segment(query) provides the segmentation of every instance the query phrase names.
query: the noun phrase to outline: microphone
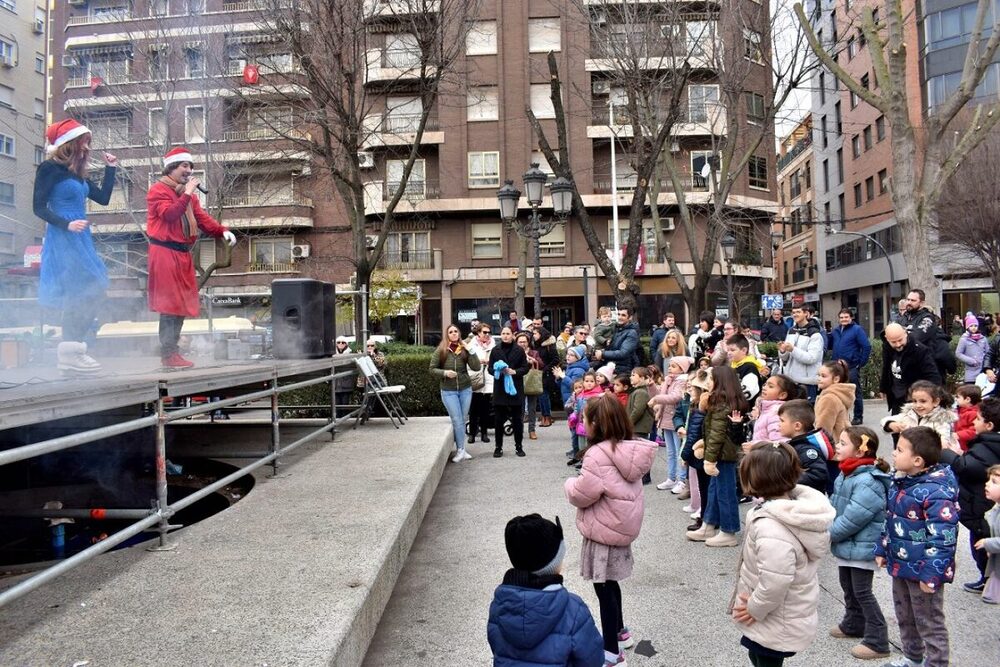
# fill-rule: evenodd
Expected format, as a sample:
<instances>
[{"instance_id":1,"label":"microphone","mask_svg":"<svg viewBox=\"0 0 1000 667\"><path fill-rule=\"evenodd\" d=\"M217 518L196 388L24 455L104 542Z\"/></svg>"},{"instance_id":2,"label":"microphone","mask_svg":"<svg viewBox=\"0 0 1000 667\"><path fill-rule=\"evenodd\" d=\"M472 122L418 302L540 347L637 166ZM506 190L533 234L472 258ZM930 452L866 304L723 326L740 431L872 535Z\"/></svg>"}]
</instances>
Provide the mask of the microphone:
<instances>
[{"instance_id":1,"label":"microphone","mask_svg":"<svg viewBox=\"0 0 1000 667\"><path fill-rule=\"evenodd\" d=\"M196 187L202 193L206 195L210 194L209 193L209 190L204 187L200 182Z\"/></svg>"}]
</instances>

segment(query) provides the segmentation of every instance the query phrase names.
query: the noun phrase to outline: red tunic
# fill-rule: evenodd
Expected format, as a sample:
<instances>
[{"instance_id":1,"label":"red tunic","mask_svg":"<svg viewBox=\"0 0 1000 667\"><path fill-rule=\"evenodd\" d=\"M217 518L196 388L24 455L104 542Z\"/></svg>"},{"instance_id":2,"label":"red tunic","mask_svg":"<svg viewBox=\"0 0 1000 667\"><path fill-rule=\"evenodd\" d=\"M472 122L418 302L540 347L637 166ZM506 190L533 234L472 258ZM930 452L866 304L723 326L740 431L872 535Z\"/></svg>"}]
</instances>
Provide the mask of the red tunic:
<instances>
[{"instance_id":1,"label":"red tunic","mask_svg":"<svg viewBox=\"0 0 1000 667\"><path fill-rule=\"evenodd\" d=\"M150 310L161 313L189 317L199 316L200 309L197 282L191 253L156 245L150 244L148 262L148 301ZM202 209L197 196L184 194L179 195L164 183L156 182L150 188L147 195L147 232L150 237L162 241L192 244L198 239L197 233L185 238L183 227L183 218L187 205L191 205L198 228L208 236L219 238L227 228L221 225Z\"/></svg>"}]
</instances>

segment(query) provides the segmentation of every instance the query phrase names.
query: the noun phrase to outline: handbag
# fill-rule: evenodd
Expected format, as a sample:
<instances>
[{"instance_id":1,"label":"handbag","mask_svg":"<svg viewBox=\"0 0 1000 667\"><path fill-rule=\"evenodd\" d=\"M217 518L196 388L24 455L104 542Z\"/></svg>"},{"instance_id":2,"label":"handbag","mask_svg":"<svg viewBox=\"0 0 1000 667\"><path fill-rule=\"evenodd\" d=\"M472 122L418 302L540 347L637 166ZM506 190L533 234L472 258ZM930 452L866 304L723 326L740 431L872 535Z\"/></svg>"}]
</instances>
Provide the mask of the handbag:
<instances>
[{"instance_id":1,"label":"handbag","mask_svg":"<svg viewBox=\"0 0 1000 667\"><path fill-rule=\"evenodd\" d=\"M482 368L478 371L474 371L469 373L471 384L471 388L473 391L477 391L481 389L485 386L485 378L483 369Z\"/></svg>"},{"instance_id":2,"label":"handbag","mask_svg":"<svg viewBox=\"0 0 1000 667\"><path fill-rule=\"evenodd\" d=\"M543 374L541 370L535 369L530 369L524 379L524 393L528 396L536 396L541 395L544 391Z\"/></svg>"}]
</instances>

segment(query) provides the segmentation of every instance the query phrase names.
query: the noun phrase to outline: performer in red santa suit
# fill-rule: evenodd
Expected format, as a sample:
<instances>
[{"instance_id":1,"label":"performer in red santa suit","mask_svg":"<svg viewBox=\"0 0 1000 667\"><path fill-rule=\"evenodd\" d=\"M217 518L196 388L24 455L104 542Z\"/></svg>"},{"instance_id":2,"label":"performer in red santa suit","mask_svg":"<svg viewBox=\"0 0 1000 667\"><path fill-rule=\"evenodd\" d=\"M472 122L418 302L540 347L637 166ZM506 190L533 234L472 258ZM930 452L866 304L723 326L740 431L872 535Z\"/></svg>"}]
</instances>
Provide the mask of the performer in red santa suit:
<instances>
[{"instance_id":1,"label":"performer in red santa suit","mask_svg":"<svg viewBox=\"0 0 1000 667\"><path fill-rule=\"evenodd\" d=\"M194 165L190 151L182 147L175 147L164 156L164 166L160 179L150 187L147 196L147 233L149 238L148 277L149 306L152 311L160 313L159 336L163 366L178 368L189 367L194 364L180 355L178 343L185 317L198 317L200 310L198 288L191 251L200 231L210 237L223 238L232 246L236 244L236 237L204 211L195 193L200 181L192 176Z\"/></svg>"}]
</instances>

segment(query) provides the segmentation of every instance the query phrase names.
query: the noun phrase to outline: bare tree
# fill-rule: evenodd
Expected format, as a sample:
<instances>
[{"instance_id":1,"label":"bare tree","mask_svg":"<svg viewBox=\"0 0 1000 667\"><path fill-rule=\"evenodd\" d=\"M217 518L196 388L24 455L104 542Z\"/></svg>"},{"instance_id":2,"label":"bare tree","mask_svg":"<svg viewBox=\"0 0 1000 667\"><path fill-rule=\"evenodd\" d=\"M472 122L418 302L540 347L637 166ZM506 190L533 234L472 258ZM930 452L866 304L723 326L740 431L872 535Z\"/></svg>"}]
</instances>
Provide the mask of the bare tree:
<instances>
[{"instance_id":1,"label":"bare tree","mask_svg":"<svg viewBox=\"0 0 1000 667\"><path fill-rule=\"evenodd\" d=\"M934 229L943 244L951 244L964 254L982 263L992 282L994 291L1000 292L1000 182L995 175L1000 172L1000 134L994 132L964 158L941 195Z\"/></svg>"},{"instance_id":2,"label":"bare tree","mask_svg":"<svg viewBox=\"0 0 1000 667\"><path fill-rule=\"evenodd\" d=\"M795 4L795 11L812 49L823 66L835 75L849 91L884 114L889 126L893 173L890 190L897 223L900 227L903 252L911 284L926 290L928 302L935 307L941 306L940 282L935 276L930 248L943 190L965 157L988 136L1000 120L1000 105L993 103L975 107L971 122L959 130L956 119L974 97L976 89L1000 46L1000 17L992 15L991 0L979 0L960 79L956 89L940 103L927 110L922 118L911 116L912 96L920 97L920 89L908 86L909 50L919 45L907 42L907 33L916 35L918 12L910 2L905 9L902 0L889 0L879 5L880 16L876 22L873 5L862 6L855 17L870 52L877 86L867 87L838 64L835 55L841 46L820 43L801 4ZM993 26L986 25L987 16L992 16ZM952 138L955 130L960 132L957 142Z\"/></svg>"},{"instance_id":3,"label":"bare tree","mask_svg":"<svg viewBox=\"0 0 1000 667\"><path fill-rule=\"evenodd\" d=\"M456 59L462 54L471 19L477 15L479 0L301 0L290 4L287 0L263 0L270 8L260 22L261 31L273 35L290 52L297 70L287 77L271 77L260 84L269 97L291 107L304 123L293 131L276 127L274 131L310 156L317 172L314 179L317 188L331 186L348 222L343 229L351 234L351 255L341 258L354 264L357 288L368 287L399 213L415 211L424 195L422 174L419 189L410 186L422 139L443 87L452 80ZM402 138L394 149L401 159L399 171L383 172L384 192L368 175L377 167L359 164L359 153L373 146L384 145L387 134ZM403 113L394 114L388 96L405 97ZM372 223L377 223L378 233L373 243L368 237ZM361 313L356 309L356 325L361 331Z\"/></svg>"}]
</instances>

